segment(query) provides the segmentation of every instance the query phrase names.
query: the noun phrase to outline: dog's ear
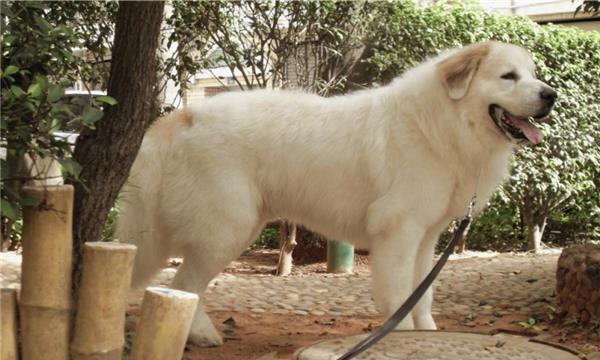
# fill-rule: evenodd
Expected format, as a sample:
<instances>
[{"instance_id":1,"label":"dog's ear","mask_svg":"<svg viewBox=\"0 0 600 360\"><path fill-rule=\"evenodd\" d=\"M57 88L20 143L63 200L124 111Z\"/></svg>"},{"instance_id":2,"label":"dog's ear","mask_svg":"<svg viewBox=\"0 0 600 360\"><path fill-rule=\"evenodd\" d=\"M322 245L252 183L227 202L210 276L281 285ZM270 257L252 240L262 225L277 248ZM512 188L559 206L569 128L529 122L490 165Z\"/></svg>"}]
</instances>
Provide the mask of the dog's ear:
<instances>
[{"instance_id":1,"label":"dog's ear","mask_svg":"<svg viewBox=\"0 0 600 360\"><path fill-rule=\"evenodd\" d=\"M465 96L472 80L481 62L489 52L489 44L481 44L471 45L459 50L437 64L437 72L451 99L458 100Z\"/></svg>"}]
</instances>

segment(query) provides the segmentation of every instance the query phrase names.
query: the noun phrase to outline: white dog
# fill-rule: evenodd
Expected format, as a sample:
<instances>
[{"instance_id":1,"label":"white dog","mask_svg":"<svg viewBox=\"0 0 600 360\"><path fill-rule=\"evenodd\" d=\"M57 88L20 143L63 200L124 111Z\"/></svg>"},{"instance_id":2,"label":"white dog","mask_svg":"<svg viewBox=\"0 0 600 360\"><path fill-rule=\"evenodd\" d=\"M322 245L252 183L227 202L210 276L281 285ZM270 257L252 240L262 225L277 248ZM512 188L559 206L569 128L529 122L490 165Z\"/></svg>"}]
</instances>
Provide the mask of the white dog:
<instances>
[{"instance_id":1,"label":"white dog","mask_svg":"<svg viewBox=\"0 0 600 360\"><path fill-rule=\"evenodd\" d=\"M508 44L488 42L446 52L413 69L386 86L331 98L289 91L232 92L207 99L158 121L147 133L123 194L122 212L118 222L118 238L138 245L134 282L139 284L162 267L171 255L185 258L175 277L173 287L202 295L209 281L254 241L266 222L279 216L307 226L329 238L344 240L371 251L374 298L383 314L392 314L430 270L436 240L452 219L463 216L474 192L483 205L507 174L509 158L517 143L540 143L543 134L527 118L544 118L552 108L557 93L536 78L533 60L524 49ZM189 340L197 344L217 345L223 342L201 305L195 314ZM431 288L398 328L435 329L431 314L432 294Z\"/></svg>"}]
</instances>

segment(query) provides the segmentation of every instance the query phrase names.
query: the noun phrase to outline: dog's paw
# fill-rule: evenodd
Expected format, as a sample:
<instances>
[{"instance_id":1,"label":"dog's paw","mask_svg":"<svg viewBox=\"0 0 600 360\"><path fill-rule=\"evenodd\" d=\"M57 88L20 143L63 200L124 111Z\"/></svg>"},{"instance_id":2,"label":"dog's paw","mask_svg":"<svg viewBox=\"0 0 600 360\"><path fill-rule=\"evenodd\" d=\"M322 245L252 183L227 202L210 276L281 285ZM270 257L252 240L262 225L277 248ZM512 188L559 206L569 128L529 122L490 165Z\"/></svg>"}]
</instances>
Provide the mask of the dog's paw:
<instances>
[{"instance_id":1,"label":"dog's paw","mask_svg":"<svg viewBox=\"0 0 600 360\"><path fill-rule=\"evenodd\" d=\"M413 330L415 327L412 317L409 315L403 319L396 327L395 330Z\"/></svg>"},{"instance_id":2,"label":"dog's paw","mask_svg":"<svg viewBox=\"0 0 600 360\"><path fill-rule=\"evenodd\" d=\"M433 318L430 314L426 314L428 315L415 315L414 318L415 328L421 330L434 330L438 329Z\"/></svg>"},{"instance_id":3,"label":"dog's paw","mask_svg":"<svg viewBox=\"0 0 600 360\"><path fill-rule=\"evenodd\" d=\"M191 331L188 337L188 342L201 347L210 347L221 346L223 343L223 341L216 329L212 328L213 329L204 329L201 331Z\"/></svg>"}]
</instances>

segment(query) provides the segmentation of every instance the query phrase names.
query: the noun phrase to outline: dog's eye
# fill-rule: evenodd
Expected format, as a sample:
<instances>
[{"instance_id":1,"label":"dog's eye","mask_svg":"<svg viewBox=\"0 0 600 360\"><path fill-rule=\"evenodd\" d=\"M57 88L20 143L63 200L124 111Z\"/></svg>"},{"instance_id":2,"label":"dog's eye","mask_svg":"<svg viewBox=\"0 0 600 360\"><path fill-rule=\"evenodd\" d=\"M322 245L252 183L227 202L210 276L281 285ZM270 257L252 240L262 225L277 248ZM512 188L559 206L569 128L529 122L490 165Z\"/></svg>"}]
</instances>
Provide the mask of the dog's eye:
<instances>
[{"instance_id":1,"label":"dog's eye","mask_svg":"<svg viewBox=\"0 0 600 360\"><path fill-rule=\"evenodd\" d=\"M517 74L514 72L509 72L504 74L500 77L503 79L513 80L517 80Z\"/></svg>"}]
</instances>

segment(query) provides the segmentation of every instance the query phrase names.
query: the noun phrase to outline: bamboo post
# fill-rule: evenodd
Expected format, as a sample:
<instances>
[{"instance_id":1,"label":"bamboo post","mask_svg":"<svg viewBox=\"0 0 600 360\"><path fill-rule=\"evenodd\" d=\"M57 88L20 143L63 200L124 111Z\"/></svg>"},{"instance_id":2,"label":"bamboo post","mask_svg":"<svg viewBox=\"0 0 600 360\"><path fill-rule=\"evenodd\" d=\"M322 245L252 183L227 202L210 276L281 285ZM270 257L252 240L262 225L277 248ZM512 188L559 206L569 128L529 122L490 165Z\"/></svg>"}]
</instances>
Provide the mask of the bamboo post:
<instances>
[{"instance_id":1,"label":"bamboo post","mask_svg":"<svg viewBox=\"0 0 600 360\"><path fill-rule=\"evenodd\" d=\"M22 190L24 196L36 198L42 201L38 207L24 207L22 244L23 248L20 308L22 355L24 360L66 360L69 356L70 321L72 304L71 296L72 242L72 219L73 187L69 185L40 187L24 186Z\"/></svg>"},{"instance_id":2,"label":"bamboo post","mask_svg":"<svg viewBox=\"0 0 600 360\"><path fill-rule=\"evenodd\" d=\"M150 287L145 290L140 319L133 345L131 356L131 360L177 360L181 359L199 298L196 294L182 291L155 287Z\"/></svg>"},{"instance_id":3,"label":"bamboo post","mask_svg":"<svg viewBox=\"0 0 600 360\"><path fill-rule=\"evenodd\" d=\"M18 353L17 318L17 291L14 289L2 289L1 292L0 314L1 320L1 325L0 360L19 360Z\"/></svg>"},{"instance_id":4,"label":"bamboo post","mask_svg":"<svg viewBox=\"0 0 600 360\"><path fill-rule=\"evenodd\" d=\"M125 341L124 336L125 314L127 305L126 298L130 285L133 265L136 249L135 245L113 242L89 242L84 245L82 279L79 291L77 316L75 320L74 335L71 345L72 360L121 360Z\"/></svg>"}]
</instances>

